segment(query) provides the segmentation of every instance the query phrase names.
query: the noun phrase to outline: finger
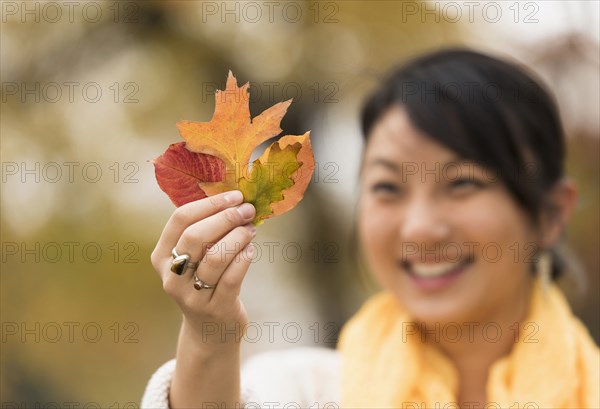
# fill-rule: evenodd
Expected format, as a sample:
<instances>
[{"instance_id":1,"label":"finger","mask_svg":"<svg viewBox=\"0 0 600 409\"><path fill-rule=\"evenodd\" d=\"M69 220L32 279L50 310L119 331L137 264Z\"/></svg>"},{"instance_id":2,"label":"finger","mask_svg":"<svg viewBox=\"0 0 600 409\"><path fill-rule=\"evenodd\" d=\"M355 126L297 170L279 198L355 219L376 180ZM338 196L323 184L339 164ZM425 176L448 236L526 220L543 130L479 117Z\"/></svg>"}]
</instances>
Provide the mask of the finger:
<instances>
[{"instance_id":1,"label":"finger","mask_svg":"<svg viewBox=\"0 0 600 409\"><path fill-rule=\"evenodd\" d=\"M192 261L196 262L202 259L208 250L207 247L217 242L232 230L237 227L248 223L254 218L255 212L254 206L249 203L244 203L240 206L235 208L229 208L222 211L197 222L185 229L175 246L178 254L189 254Z\"/></svg>"},{"instance_id":2,"label":"finger","mask_svg":"<svg viewBox=\"0 0 600 409\"><path fill-rule=\"evenodd\" d=\"M248 224L243 226L238 226L229 232L210 249L200 263L196 271L198 277L208 284L216 284L227 267L235 258L239 256L240 249L245 247L256 236L256 228L253 224ZM166 293L176 299L191 299L194 304L199 302L203 305L210 300L213 290L205 289L200 289L201 295L193 286L194 274L185 274L179 275L166 271L163 280L163 287Z\"/></svg>"},{"instance_id":3,"label":"finger","mask_svg":"<svg viewBox=\"0 0 600 409\"><path fill-rule=\"evenodd\" d=\"M238 190L233 190L185 204L175 210L167 222L164 228L156 247L157 254L164 257L171 255L171 251L186 228L192 224L207 217L211 216L227 208L240 204L243 200L243 194Z\"/></svg>"},{"instance_id":4,"label":"finger","mask_svg":"<svg viewBox=\"0 0 600 409\"><path fill-rule=\"evenodd\" d=\"M239 258L240 251L249 244L256 234L256 227L249 223L248 225L236 227L210 248L202 259L196 273L197 277L207 284L212 285L218 283L223 273L231 262L237 257Z\"/></svg>"},{"instance_id":5,"label":"finger","mask_svg":"<svg viewBox=\"0 0 600 409\"><path fill-rule=\"evenodd\" d=\"M252 261L255 252L254 245L251 243L242 249L225 270L222 275L215 289L209 302L218 306L229 305L233 305L240 293L243 280Z\"/></svg>"}]
</instances>

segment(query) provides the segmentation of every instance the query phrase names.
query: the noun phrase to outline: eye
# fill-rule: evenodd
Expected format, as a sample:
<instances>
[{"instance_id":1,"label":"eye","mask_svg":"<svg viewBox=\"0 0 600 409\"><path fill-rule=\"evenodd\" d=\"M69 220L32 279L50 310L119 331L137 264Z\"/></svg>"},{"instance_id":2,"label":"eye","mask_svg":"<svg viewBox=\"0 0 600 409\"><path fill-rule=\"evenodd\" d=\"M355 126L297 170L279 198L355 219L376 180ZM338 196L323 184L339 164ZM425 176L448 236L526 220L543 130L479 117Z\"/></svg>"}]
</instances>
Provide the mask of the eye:
<instances>
[{"instance_id":1,"label":"eye","mask_svg":"<svg viewBox=\"0 0 600 409\"><path fill-rule=\"evenodd\" d=\"M377 194L385 194L383 195L397 194L400 192L400 188L396 185L392 183L388 182L378 182L380 183L375 183L371 188L371 192Z\"/></svg>"},{"instance_id":2,"label":"eye","mask_svg":"<svg viewBox=\"0 0 600 409\"><path fill-rule=\"evenodd\" d=\"M484 185L482 182L476 179L468 178L458 178L450 183L451 188L456 190L458 189L460 190L469 188L474 189L478 189L483 187Z\"/></svg>"}]
</instances>

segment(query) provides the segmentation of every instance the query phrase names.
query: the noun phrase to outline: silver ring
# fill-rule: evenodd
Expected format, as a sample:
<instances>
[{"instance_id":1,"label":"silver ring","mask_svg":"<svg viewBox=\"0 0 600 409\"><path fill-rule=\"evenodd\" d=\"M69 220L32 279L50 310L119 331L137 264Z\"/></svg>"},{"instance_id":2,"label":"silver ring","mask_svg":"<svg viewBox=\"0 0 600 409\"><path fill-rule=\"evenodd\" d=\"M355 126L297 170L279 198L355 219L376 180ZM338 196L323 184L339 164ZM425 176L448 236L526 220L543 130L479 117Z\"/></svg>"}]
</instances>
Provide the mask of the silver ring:
<instances>
[{"instance_id":1,"label":"silver ring","mask_svg":"<svg viewBox=\"0 0 600 409\"><path fill-rule=\"evenodd\" d=\"M194 278L195 284L194 282L194 287L196 290L207 289L212 289L216 288L216 284L214 285L210 285L205 283L198 277L196 273L194 273Z\"/></svg>"},{"instance_id":2,"label":"silver ring","mask_svg":"<svg viewBox=\"0 0 600 409\"><path fill-rule=\"evenodd\" d=\"M183 275L188 268L195 269L199 266L199 262L191 262L189 254L178 255L174 247L172 250L172 255L173 259L171 263L171 268L170 268L172 272L178 275Z\"/></svg>"}]
</instances>

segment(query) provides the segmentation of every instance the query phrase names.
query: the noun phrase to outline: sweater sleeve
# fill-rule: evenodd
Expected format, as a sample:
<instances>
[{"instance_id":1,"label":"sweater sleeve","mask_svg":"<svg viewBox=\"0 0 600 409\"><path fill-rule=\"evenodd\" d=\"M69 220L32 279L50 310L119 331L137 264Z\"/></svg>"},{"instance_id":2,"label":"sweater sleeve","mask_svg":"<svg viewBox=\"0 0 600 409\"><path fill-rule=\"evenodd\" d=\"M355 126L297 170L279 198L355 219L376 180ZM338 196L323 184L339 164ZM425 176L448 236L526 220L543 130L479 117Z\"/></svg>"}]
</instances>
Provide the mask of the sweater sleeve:
<instances>
[{"instance_id":1,"label":"sweater sleeve","mask_svg":"<svg viewBox=\"0 0 600 409\"><path fill-rule=\"evenodd\" d=\"M248 358L242 367L242 383L252 392L249 400L245 400L245 408L250 409L267 407L278 408L306 408L310 407L327 408L338 408L340 400L340 381L339 358L338 353L334 350L321 347L298 347L289 349L265 352Z\"/></svg>"},{"instance_id":2,"label":"sweater sleeve","mask_svg":"<svg viewBox=\"0 0 600 409\"><path fill-rule=\"evenodd\" d=\"M175 369L176 360L174 359L168 361L156 370L150 379L147 385L141 401L141 409L164 409L168 408L168 398L170 385Z\"/></svg>"},{"instance_id":3,"label":"sweater sleeve","mask_svg":"<svg viewBox=\"0 0 600 409\"><path fill-rule=\"evenodd\" d=\"M157 369L150 379L145 389L141 402L140 409L169 409L169 394L171 382L174 374L176 361L175 359L171 359ZM242 403L256 400L253 396L253 394L248 383L241 379L241 399Z\"/></svg>"},{"instance_id":4,"label":"sweater sleeve","mask_svg":"<svg viewBox=\"0 0 600 409\"><path fill-rule=\"evenodd\" d=\"M241 401L246 409L266 407L286 407L290 408L309 407L317 404L319 408L336 407L339 403L339 359L335 350L317 347L299 347L286 350L264 352L246 359L241 369ZM175 358L160 366L152 376L147 385L141 401L141 409L168 409L169 390L175 367Z\"/></svg>"}]
</instances>

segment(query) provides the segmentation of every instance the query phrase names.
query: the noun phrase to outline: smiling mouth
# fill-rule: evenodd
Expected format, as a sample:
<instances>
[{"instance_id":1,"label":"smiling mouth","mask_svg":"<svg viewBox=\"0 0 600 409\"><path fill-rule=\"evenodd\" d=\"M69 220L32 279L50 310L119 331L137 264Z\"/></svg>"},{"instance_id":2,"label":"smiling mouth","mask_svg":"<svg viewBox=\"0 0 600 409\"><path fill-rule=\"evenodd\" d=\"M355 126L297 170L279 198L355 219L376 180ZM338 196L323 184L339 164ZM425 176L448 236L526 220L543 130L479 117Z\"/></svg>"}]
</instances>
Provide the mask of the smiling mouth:
<instances>
[{"instance_id":1,"label":"smiling mouth","mask_svg":"<svg viewBox=\"0 0 600 409\"><path fill-rule=\"evenodd\" d=\"M400 263L405 272L414 277L420 278L431 279L449 276L459 272L463 271L465 267L473 262L473 258L468 258L457 262L422 263L410 262L405 260Z\"/></svg>"}]
</instances>

